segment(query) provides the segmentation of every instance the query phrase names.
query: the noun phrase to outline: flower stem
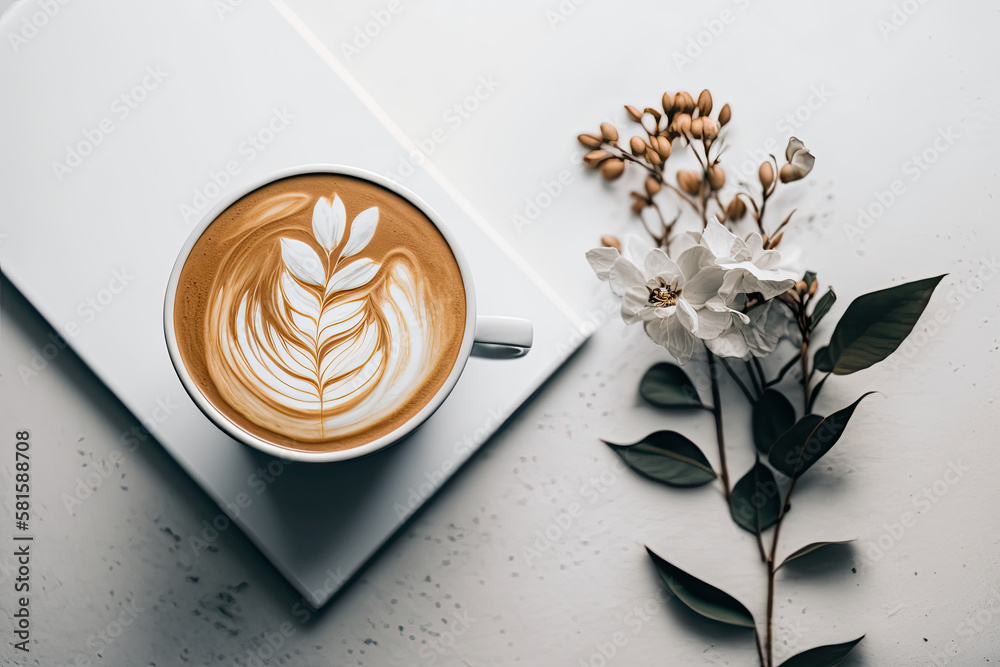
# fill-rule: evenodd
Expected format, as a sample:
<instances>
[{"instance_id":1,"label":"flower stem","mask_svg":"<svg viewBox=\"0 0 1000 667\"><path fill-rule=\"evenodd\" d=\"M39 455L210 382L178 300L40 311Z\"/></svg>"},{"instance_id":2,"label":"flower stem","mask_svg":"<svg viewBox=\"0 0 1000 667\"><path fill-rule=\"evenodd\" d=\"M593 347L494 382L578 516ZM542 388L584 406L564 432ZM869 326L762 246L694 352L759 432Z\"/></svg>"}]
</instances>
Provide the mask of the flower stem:
<instances>
[{"instance_id":1,"label":"flower stem","mask_svg":"<svg viewBox=\"0 0 1000 667\"><path fill-rule=\"evenodd\" d=\"M767 664L773 666L773 625L775 590L775 582L777 567L776 556L782 522L789 506L790 498L795 485L796 478L792 477L782 502L772 539L770 553L767 564L768 572L767 624L767 629L765 637L765 649L768 660Z\"/></svg>"},{"instance_id":2,"label":"flower stem","mask_svg":"<svg viewBox=\"0 0 1000 667\"><path fill-rule=\"evenodd\" d=\"M715 355L706 347L706 351L708 355L709 368L712 384L713 412L716 429L720 463L720 479L723 485L725 498L728 504L731 492L726 458L722 417L721 396Z\"/></svg>"},{"instance_id":3,"label":"flower stem","mask_svg":"<svg viewBox=\"0 0 1000 667\"><path fill-rule=\"evenodd\" d=\"M722 365L730 376L737 384L750 403L754 403L756 399L751 393L745 383L740 378L724 358L718 358Z\"/></svg>"}]
</instances>

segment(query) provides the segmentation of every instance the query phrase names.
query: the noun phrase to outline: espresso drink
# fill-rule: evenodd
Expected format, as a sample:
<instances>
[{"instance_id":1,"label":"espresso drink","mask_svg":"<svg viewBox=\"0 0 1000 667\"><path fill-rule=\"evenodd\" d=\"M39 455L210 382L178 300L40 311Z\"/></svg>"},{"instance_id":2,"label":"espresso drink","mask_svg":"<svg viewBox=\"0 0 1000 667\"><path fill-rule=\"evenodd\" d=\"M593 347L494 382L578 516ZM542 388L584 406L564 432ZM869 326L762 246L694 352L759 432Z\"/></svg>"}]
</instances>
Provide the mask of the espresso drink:
<instances>
[{"instance_id":1,"label":"espresso drink","mask_svg":"<svg viewBox=\"0 0 1000 667\"><path fill-rule=\"evenodd\" d=\"M262 186L234 203L209 225L192 249L180 273L173 314L175 333L183 365L202 394L235 425L268 443L301 451L337 451L361 446L391 432L411 419L439 392L455 365L466 328L465 287L458 263L437 227L412 202L365 179L319 173L291 177Z\"/></svg>"}]
</instances>

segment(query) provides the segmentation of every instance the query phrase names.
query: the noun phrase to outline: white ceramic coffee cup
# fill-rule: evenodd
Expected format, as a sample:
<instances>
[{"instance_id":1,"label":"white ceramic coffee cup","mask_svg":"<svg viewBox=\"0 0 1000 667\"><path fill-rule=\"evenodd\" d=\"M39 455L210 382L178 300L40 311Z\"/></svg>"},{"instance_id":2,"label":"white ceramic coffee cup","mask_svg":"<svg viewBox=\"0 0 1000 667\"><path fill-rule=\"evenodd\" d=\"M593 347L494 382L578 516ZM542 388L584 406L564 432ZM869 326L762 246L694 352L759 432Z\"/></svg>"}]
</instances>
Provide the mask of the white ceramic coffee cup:
<instances>
[{"instance_id":1,"label":"white ceramic coffee cup","mask_svg":"<svg viewBox=\"0 0 1000 667\"><path fill-rule=\"evenodd\" d=\"M221 202L211 210L192 232L178 255L169 279L164 304L164 331L170 359L185 389L202 412L221 429L240 442L273 456L304 462L330 462L348 460L376 452L403 438L427 420L445 400L455 386L466 365L475 343L489 349L507 349L507 354L496 354L491 356L504 357L523 356L531 346L533 336L532 323L525 319L509 317L477 316L475 291L470 267L453 234L434 210L413 193L400 185L377 174L353 167L336 165L306 165L279 171L259 180L237 194ZM240 428L207 400L192 379L181 358L174 328L174 307L180 273L193 247L203 233L222 212L245 195L272 182L289 177L316 173L323 173L348 176L369 181L401 196L421 211L436 227L448 244L459 267L464 285L466 306L466 322L459 352L450 373L441 388L418 413L389 433L360 446L340 451L318 452L294 450L269 443Z\"/></svg>"}]
</instances>

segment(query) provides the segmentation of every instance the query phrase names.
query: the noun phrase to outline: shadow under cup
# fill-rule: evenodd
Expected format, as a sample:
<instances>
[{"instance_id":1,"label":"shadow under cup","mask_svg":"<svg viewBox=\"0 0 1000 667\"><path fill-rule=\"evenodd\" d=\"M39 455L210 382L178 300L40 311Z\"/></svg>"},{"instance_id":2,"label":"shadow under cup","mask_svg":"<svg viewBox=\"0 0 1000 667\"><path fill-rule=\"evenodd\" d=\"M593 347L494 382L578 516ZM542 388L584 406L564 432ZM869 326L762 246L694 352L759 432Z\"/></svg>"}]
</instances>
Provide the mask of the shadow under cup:
<instances>
[{"instance_id":1,"label":"shadow under cup","mask_svg":"<svg viewBox=\"0 0 1000 667\"><path fill-rule=\"evenodd\" d=\"M475 343L496 357L523 355L531 345L531 323L514 318L481 318L477 325L475 296L470 269L453 236L433 210L402 187L377 175L344 166L308 166L277 173L212 211L185 242L170 277L164 307L164 327L170 358L188 394L211 420L235 439L272 455L302 461L338 461L372 453L402 438L423 422L441 405L456 383Z\"/></svg>"}]
</instances>

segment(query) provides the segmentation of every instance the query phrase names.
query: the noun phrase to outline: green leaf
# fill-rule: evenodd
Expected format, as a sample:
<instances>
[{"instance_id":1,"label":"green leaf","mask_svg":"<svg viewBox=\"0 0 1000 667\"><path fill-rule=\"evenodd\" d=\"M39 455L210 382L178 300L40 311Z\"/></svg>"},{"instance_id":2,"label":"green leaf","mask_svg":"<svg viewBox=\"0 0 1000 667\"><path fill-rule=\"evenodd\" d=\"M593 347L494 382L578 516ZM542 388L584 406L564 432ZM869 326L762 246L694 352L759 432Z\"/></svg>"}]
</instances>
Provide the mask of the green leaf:
<instances>
[{"instance_id":1,"label":"green leaf","mask_svg":"<svg viewBox=\"0 0 1000 667\"><path fill-rule=\"evenodd\" d=\"M797 550L785 558L778 567L779 569L792 561L807 555L831 545L837 545L848 544L856 540L843 540L841 541L823 541L811 543Z\"/></svg>"},{"instance_id":2,"label":"green leaf","mask_svg":"<svg viewBox=\"0 0 1000 667\"><path fill-rule=\"evenodd\" d=\"M823 348L818 349L815 353L813 361L815 369L820 372L832 373L833 363L830 357L830 350L828 346L824 346Z\"/></svg>"},{"instance_id":3,"label":"green leaf","mask_svg":"<svg viewBox=\"0 0 1000 667\"><path fill-rule=\"evenodd\" d=\"M767 454L777 438L794 425L796 420L795 409L787 398L779 391L768 388L754 404L752 416L752 427L755 445L760 452Z\"/></svg>"},{"instance_id":4,"label":"green leaf","mask_svg":"<svg viewBox=\"0 0 1000 667\"><path fill-rule=\"evenodd\" d=\"M780 490L770 469L758 460L752 469L735 484L732 490L729 501L732 518L739 526L752 533L758 534L774 525L777 521L780 511Z\"/></svg>"},{"instance_id":5,"label":"green leaf","mask_svg":"<svg viewBox=\"0 0 1000 667\"><path fill-rule=\"evenodd\" d=\"M811 285L813 281L817 279L817 274L813 271L806 271L804 275L802 281L806 284L807 288Z\"/></svg>"},{"instance_id":6,"label":"green leaf","mask_svg":"<svg viewBox=\"0 0 1000 667\"><path fill-rule=\"evenodd\" d=\"M814 329L834 304L837 298L832 286L817 302L810 317L810 330Z\"/></svg>"},{"instance_id":7,"label":"green leaf","mask_svg":"<svg viewBox=\"0 0 1000 667\"><path fill-rule=\"evenodd\" d=\"M911 331L926 307L935 288L944 275L896 286L861 296L852 302L836 326L826 352L822 358L817 352L816 366L818 370L844 375L865 369L883 360L896 350Z\"/></svg>"},{"instance_id":8,"label":"green leaf","mask_svg":"<svg viewBox=\"0 0 1000 667\"><path fill-rule=\"evenodd\" d=\"M706 457L696 445L681 434L671 431L657 431L631 445L620 445L605 441L623 460L628 466L647 477L671 486L684 487L691 487L703 485L715 479L716 475Z\"/></svg>"},{"instance_id":9,"label":"green leaf","mask_svg":"<svg viewBox=\"0 0 1000 667\"><path fill-rule=\"evenodd\" d=\"M661 407L704 407L697 391L687 374L678 366L671 363L664 362L653 365L644 375L640 383L640 393L643 398L652 404Z\"/></svg>"},{"instance_id":10,"label":"green leaf","mask_svg":"<svg viewBox=\"0 0 1000 667\"><path fill-rule=\"evenodd\" d=\"M805 651L783 662L780 667L835 667L841 664L852 650L864 637L864 635L855 640L839 644L822 646Z\"/></svg>"},{"instance_id":11,"label":"green leaf","mask_svg":"<svg viewBox=\"0 0 1000 667\"><path fill-rule=\"evenodd\" d=\"M660 557L647 547L647 551L654 563L661 578L673 594L688 607L702 616L725 624L752 629L755 627L753 616L743 604L725 592L708 584L678 568Z\"/></svg>"},{"instance_id":12,"label":"green leaf","mask_svg":"<svg viewBox=\"0 0 1000 667\"><path fill-rule=\"evenodd\" d=\"M867 392L850 405L825 418L814 414L806 415L776 441L769 454L768 460L775 469L789 477L796 478L800 476L834 446L843 433L855 409L863 399L874 392Z\"/></svg>"}]
</instances>

